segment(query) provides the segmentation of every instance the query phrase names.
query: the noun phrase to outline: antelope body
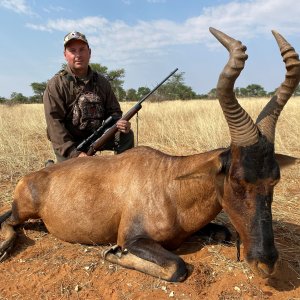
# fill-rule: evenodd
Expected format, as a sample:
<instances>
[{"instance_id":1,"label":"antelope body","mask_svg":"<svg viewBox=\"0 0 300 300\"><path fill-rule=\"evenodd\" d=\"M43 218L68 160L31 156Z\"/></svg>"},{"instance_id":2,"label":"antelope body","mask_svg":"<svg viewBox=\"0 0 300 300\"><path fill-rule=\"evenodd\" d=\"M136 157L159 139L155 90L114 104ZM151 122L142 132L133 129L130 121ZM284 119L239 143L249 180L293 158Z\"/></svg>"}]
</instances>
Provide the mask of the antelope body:
<instances>
[{"instance_id":1,"label":"antelope body","mask_svg":"<svg viewBox=\"0 0 300 300\"><path fill-rule=\"evenodd\" d=\"M215 29L209 28L213 35L228 49L230 57L220 76L217 87L217 94L230 131L231 139L230 147L190 156L171 156L147 147L138 147L116 156L100 156L77 158L52 166L30 174L21 179L16 188L11 210L0 217L4 239L0 246L0 260L5 258L12 248L16 237L14 226L22 223L31 218L42 218L50 233L65 241L89 244L117 243L117 246L105 252L104 256L108 261L170 281L183 281L187 275L187 269L183 259L169 251L177 248L185 239L210 223L223 208L243 241L245 256L253 270L263 277L272 276L279 256L274 244L271 207L274 187L280 178L280 170L274 148L275 127L279 114L298 85L300 77L300 64L297 53L280 34L273 32L282 54L287 68L286 78L277 91L275 95L261 112L255 124L239 104L233 91L234 84L242 69L247 58L246 49L240 42Z\"/></svg>"}]
</instances>

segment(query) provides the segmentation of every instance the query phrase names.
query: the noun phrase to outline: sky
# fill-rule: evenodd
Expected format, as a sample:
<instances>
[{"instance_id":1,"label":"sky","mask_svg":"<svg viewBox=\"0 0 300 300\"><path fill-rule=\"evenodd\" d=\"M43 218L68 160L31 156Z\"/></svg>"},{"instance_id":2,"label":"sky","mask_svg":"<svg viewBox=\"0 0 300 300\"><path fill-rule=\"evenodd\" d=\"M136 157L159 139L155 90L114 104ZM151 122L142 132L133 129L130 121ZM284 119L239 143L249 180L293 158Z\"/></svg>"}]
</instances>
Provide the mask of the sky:
<instances>
[{"instance_id":1,"label":"sky","mask_svg":"<svg viewBox=\"0 0 300 300\"><path fill-rule=\"evenodd\" d=\"M86 35L92 50L91 62L106 66L110 70L125 68L124 89L146 86L152 88L177 67L184 75L184 82L199 94L206 94L215 87L220 73L228 59L228 51L209 33L209 26L220 30L234 38L243 42L247 47L248 58L245 68L236 83L236 87L245 87L250 84L260 84L268 92L276 89L284 79L285 67L271 30L275 30L280 33L300 52L300 2L295 0L247 0L241 1L219 0L73 0L0 0L0 18L1 22L0 39L0 63L2 71L0 73L0 97L10 98L11 94L17 92L27 96L34 95L30 83L47 81L59 70L64 62L63 51L63 38L70 31L80 31Z\"/></svg>"}]
</instances>

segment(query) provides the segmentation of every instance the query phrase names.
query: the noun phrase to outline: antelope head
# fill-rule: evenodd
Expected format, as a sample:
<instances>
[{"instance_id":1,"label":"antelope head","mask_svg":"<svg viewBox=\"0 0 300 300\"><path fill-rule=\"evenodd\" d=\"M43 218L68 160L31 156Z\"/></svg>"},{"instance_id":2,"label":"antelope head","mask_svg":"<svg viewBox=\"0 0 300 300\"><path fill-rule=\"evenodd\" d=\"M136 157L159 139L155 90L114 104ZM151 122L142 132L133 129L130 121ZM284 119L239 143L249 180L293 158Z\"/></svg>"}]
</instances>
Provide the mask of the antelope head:
<instances>
[{"instance_id":1,"label":"antelope head","mask_svg":"<svg viewBox=\"0 0 300 300\"><path fill-rule=\"evenodd\" d=\"M278 89L276 93L261 112L255 123L248 114L240 105L235 97L234 86L236 80L244 67L247 57L246 48L242 43L215 29L210 27L211 32L229 52L229 59L220 75L217 86L217 96L229 128L231 139L231 144L227 151L223 154L222 161L224 175L224 189L221 204L241 238L244 246L244 256L254 271L263 277L270 277L275 271L276 263L278 259L278 252L275 247L272 223L272 213L271 209L274 187L280 178L280 169L275 157L274 146L276 124L280 113L298 85L300 77L300 64L298 56L294 49L279 33L272 31L279 47L286 66L286 72L285 79Z\"/></svg>"}]
</instances>

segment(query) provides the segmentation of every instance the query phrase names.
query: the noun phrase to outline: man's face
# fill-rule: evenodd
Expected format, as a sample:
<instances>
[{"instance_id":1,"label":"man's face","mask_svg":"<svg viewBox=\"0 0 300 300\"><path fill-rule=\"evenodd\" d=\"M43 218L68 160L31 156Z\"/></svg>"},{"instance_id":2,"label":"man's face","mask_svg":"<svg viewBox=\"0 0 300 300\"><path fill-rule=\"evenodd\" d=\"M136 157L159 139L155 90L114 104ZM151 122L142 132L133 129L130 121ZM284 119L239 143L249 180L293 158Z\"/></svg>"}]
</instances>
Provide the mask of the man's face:
<instances>
[{"instance_id":1,"label":"man's face","mask_svg":"<svg viewBox=\"0 0 300 300\"><path fill-rule=\"evenodd\" d=\"M79 76L86 75L91 54L91 51L87 45L87 44L80 40L71 40L67 45L64 51L64 55L67 62L70 67L74 73L74 74Z\"/></svg>"}]
</instances>

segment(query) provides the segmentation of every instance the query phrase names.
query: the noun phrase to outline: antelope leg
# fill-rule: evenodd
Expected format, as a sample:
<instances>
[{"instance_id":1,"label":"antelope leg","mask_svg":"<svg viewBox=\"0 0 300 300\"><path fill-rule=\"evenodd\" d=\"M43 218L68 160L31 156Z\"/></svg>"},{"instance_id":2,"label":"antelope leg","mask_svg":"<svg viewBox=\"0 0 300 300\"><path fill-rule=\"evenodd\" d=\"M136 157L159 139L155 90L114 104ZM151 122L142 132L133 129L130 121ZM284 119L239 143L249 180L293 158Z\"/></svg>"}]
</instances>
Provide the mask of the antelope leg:
<instances>
[{"instance_id":1,"label":"antelope leg","mask_svg":"<svg viewBox=\"0 0 300 300\"><path fill-rule=\"evenodd\" d=\"M115 246L107 251L104 252L104 258L108 261L130 269L134 269L139 271L167 281L176 282L183 281L187 275L187 269L183 260L178 256L167 250L153 240L142 238L126 244L129 244L122 251L121 247Z\"/></svg>"}]
</instances>

